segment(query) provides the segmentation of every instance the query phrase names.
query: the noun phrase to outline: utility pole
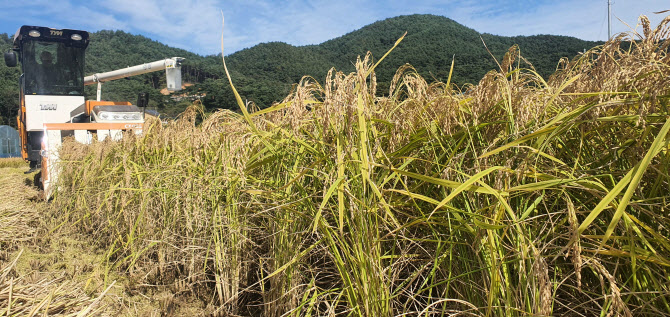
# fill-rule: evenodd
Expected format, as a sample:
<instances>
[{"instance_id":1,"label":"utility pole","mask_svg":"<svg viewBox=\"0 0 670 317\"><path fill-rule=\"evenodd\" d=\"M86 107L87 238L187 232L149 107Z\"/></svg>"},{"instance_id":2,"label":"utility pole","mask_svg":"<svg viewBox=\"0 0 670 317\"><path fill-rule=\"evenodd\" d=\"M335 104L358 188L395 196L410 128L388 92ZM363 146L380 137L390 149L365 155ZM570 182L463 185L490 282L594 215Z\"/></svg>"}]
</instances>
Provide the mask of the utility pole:
<instances>
[{"instance_id":1,"label":"utility pole","mask_svg":"<svg viewBox=\"0 0 670 317\"><path fill-rule=\"evenodd\" d=\"M608 40L611 39L612 35L611 26L611 4L612 6L611 0L608 0Z\"/></svg>"}]
</instances>

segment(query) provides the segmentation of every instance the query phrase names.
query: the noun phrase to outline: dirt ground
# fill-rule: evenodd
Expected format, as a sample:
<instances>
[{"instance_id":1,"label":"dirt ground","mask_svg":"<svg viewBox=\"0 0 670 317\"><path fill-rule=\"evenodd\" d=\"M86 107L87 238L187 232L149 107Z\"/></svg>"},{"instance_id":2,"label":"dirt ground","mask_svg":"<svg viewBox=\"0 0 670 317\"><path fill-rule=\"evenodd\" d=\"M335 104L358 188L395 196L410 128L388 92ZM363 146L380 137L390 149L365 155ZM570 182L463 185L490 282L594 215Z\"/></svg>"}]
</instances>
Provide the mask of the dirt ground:
<instances>
[{"instance_id":1,"label":"dirt ground","mask_svg":"<svg viewBox=\"0 0 670 317\"><path fill-rule=\"evenodd\" d=\"M108 269L105 259L105 251L94 248L93 243L60 223L54 215L58 211L41 197L42 193L33 185L34 173L24 174L29 169L26 163L13 167L0 167L0 316L187 316L202 315L204 310L196 304L175 299L171 292L155 286L138 290L136 283Z\"/></svg>"}]
</instances>

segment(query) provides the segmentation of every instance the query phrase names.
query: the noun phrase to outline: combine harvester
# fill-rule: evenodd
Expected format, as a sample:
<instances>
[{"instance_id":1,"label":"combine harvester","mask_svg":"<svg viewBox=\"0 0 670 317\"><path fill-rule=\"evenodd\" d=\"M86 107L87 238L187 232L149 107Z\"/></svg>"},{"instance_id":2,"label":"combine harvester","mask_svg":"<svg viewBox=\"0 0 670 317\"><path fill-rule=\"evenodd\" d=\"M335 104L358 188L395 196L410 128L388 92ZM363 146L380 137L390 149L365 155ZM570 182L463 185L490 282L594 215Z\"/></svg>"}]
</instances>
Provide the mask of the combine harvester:
<instances>
[{"instance_id":1,"label":"combine harvester","mask_svg":"<svg viewBox=\"0 0 670 317\"><path fill-rule=\"evenodd\" d=\"M95 136L100 142L108 137L114 140L120 139L125 131L142 132L144 121L144 112L139 109L147 106L148 94L140 92L136 106L126 102L101 101L102 83L123 78L166 69L167 87L169 91L181 91L181 63L183 58L175 57L117 70L84 77L85 51L89 43L89 33L84 31L31 26L22 26L14 35L12 48L4 54L5 62L8 67L16 67L17 60L21 62L22 74L19 79L20 89L20 108L18 112L17 120L21 143L21 153L23 158L30 163L31 171L42 168L35 178L35 183L43 188L47 199L54 191L53 185L58 176L58 153L63 137L72 136L79 142L89 145ZM97 84L97 101L85 100L83 86Z\"/></svg>"}]
</instances>

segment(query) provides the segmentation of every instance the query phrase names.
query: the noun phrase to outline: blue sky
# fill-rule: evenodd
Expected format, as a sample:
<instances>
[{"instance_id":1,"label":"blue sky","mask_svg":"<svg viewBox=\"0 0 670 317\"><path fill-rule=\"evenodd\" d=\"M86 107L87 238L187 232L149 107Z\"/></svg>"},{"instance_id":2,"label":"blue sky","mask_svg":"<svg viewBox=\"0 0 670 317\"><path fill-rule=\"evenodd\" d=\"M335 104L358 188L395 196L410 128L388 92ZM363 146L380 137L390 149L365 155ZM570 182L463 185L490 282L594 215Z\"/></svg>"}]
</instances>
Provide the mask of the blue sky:
<instances>
[{"instance_id":1,"label":"blue sky","mask_svg":"<svg viewBox=\"0 0 670 317\"><path fill-rule=\"evenodd\" d=\"M174 47L178 47L203 55L220 53L221 13L225 16L225 55L263 42L280 41L295 45L317 44L355 30L373 22L400 15L428 13L448 17L479 32L510 36L517 35L551 34L572 36L589 40L605 40L607 36L607 0L490 0L482 1L448 0L375 1L369 0L348 1L342 0L112 0L105 1L78 0L0 0L0 33L12 34L22 25L34 25L95 31L105 29L121 30L134 34L140 34ZM646 14L654 26L670 13L658 14L652 13L670 9L670 0L613 0L613 29L615 33L627 31L636 26L639 15Z\"/></svg>"}]
</instances>

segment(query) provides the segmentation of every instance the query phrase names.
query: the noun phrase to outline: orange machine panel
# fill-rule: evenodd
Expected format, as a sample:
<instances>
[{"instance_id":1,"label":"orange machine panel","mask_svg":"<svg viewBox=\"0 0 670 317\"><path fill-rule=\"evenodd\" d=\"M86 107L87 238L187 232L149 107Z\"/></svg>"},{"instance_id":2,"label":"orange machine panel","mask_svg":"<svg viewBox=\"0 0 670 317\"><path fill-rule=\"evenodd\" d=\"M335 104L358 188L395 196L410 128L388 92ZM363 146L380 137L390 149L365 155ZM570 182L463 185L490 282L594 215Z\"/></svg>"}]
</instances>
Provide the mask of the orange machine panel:
<instances>
[{"instance_id":1,"label":"orange machine panel","mask_svg":"<svg viewBox=\"0 0 670 317\"><path fill-rule=\"evenodd\" d=\"M20 116L17 116L17 125L21 143L21 150L22 158L25 160L29 159L28 158L27 145L27 133L24 128L23 123Z\"/></svg>"},{"instance_id":2,"label":"orange machine panel","mask_svg":"<svg viewBox=\"0 0 670 317\"><path fill-rule=\"evenodd\" d=\"M143 123L50 123L44 125L45 130L135 130L143 128Z\"/></svg>"},{"instance_id":3,"label":"orange machine panel","mask_svg":"<svg viewBox=\"0 0 670 317\"><path fill-rule=\"evenodd\" d=\"M21 150L23 160L28 160L27 143L27 132L25 127L26 115L25 99L21 97L19 111L17 118L17 127L20 135L21 145ZM21 94L23 94L23 90L21 90Z\"/></svg>"}]
</instances>

